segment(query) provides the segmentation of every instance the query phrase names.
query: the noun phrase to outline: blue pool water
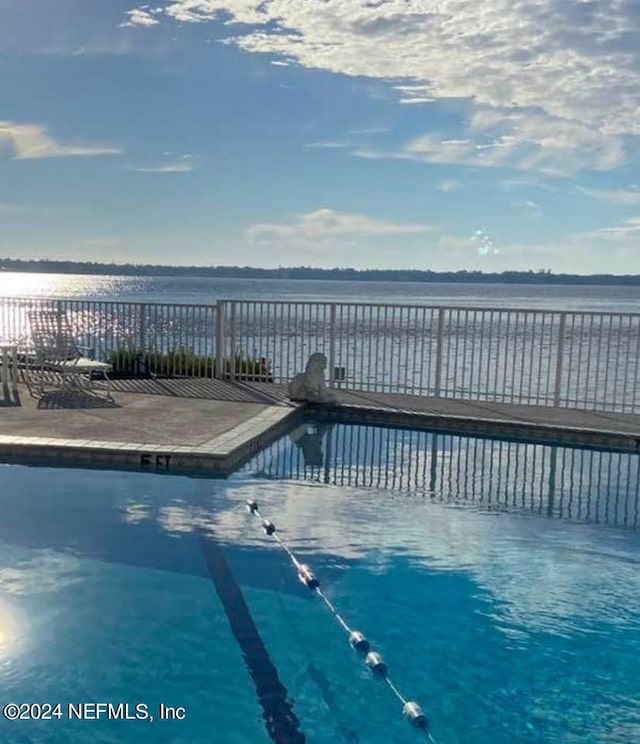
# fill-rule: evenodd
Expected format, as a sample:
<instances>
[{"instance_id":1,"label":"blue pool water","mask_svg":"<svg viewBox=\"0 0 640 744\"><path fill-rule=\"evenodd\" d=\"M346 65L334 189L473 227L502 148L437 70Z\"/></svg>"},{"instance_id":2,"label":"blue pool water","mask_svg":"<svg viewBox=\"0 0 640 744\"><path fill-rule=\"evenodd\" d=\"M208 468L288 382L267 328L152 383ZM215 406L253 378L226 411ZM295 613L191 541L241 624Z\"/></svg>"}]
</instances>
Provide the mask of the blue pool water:
<instances>
[{"instance_id":1,"label":"blue pool water","mask_svg":"<svg viewBox=\"0 0 640 744\"><path fill-rule=\"evenodd\" d=\"M326 593L353 626L365 631L387 660L393 680L403 694L420 702L431 718L433 736L439 744L511 744L518 742L601 744L640 742L640 533L632 528L638 487L637 460L628 455L582 452L583 481L578 480L579 452L511 443L492 443L483 458L468 459L474 440L439 435L337 427L321 434L313 427L283 439L227 481L144 474L2 466L0 479L0 703L62 703L62 720L0 722L2 743L119 742L254 744L281 742L408 744L425 740L402 719L398 703L385 685L373 680L324 606L299 583L286 556L242 507L246 499L256 498L289 546L312 566ZM154 721L66 720L68 703L145 703ZM159 703L185 709L184 720L157 720ZM358 447L353 443L366 434L375 445ZM371 458L382 440L384 457Z\"/></svg>"}]
</instances>

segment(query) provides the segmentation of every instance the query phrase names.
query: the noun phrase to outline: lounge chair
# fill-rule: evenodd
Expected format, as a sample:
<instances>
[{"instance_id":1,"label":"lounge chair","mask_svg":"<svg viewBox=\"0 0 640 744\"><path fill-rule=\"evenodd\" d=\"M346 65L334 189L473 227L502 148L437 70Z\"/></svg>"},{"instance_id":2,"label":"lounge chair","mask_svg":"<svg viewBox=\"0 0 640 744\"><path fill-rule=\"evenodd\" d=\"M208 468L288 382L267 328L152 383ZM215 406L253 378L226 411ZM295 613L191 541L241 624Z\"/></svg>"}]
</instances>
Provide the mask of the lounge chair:
<instances>
[{"instance_id":1,"label":"lounge chair","mask_svg":"<svg viewBox=\"0 0 640 744\"><path fill-rule=\"evenodd\" d=\"M95 395L101 392L111 401L110 382L108 375L112 368L110 364L94 360L94 349L77 344L66 313L48 310L38 310L27 313L33 347L33 354L28 361L28 373L25 377L30 393L35 397L43 397L47 388L68 391L79 391ZM100 373L107 387L102 384L98 388L94 383L94 373Z\"/></svg>"}]
</instances>

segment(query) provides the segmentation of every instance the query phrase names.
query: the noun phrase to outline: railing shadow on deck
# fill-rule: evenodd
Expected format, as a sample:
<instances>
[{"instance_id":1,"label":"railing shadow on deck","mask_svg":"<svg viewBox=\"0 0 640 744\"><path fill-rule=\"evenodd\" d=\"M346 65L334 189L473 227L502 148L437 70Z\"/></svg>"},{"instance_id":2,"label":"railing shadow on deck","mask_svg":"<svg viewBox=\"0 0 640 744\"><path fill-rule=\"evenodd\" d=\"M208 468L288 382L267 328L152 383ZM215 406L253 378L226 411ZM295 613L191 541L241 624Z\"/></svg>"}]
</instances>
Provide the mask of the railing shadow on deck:
<instances>
[{"instance_id":1,"label":"railing shadow on deck","mask_svg":"<svg viewBox=\"0 0 640 744\"><path fill-rule=\"evenodd\" d=\"M63 409L92 409L121 408L116 401L107 399L103 396L91 394L83 391L68 390L61 390L57 391L48 391L44 393L38 401L37 408L40 410Z\"/></svg>"},{"instance_id":2,"label":"railing shadow on deck","mask_svg":"<svg viewBox=\"0 0 640 744\"><path fill-rule=\"evenodd\" d=\"M266 383L249 383L237 381L224 381L212 379L188 378L184 377L176 378L159 378L127 379L112 380L113 391L120 393L130 393L188 398L205 399L234 402L262 403L269 405L277 405L289 401L285 387Z\"/></svg>"},{"instance_id":3,"label":"railing shadow on deck","mask_svg":"<svg viewBox=\"0 0 640 744\"><path fill-rule=\"evenodd\" d=\"M261 452L242 471L267 479L313 481L338 486L373 488L447 503L466 504L485 509L524 513L581 522L636 528L640 526L640 455L461 436L440 433L356 425L309 424L302 426Z\"/></svg>"}]
</instances>

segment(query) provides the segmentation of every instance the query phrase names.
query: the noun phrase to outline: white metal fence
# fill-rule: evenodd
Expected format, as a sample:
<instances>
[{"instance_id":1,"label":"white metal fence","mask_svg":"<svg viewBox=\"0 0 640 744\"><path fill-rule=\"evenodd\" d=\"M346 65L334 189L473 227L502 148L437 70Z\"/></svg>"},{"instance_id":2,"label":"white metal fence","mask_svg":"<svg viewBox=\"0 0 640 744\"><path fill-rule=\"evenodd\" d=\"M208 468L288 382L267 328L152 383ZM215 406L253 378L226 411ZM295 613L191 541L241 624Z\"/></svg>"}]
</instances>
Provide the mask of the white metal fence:
<instances>
[{"instance_id":1,"label":"white metal fence","mask_svg":"<svg viewBox=\"0 0 640 744\"><path fill-rule=\"evenodd\" d=\"M215 305L160 304L66 299L50 300L38 298L24 298L2 297L0 301L0 341L17 344L20 353L29 353L31 346L28 317L29 311L47 309L67 314L79 344L91 348L96 358L113 363L116 369L125 372L142 371L157 374L212 377L214 373L213 362L215 355Z\"/></svg>"},{"instance_id":2,"label":"white metal fence","mask_svg":"<svg viewBox=\"0 0 640 744\"><path fill-rule=\"evenodd\" d=\"M285 383L303 369L310 354L319 351L327 356L330 385L337 388L497 402L569 407L618 412L640 412L640 313L632 314L342 303L221 300L211 305L160 304L85 300L53 300L0 297L0 341L15 341L21 349L29 349L27 313L30 309L46 308L68 313L80 343L94 347L97 358L113 360L117 354L122 367L142 362L148 371L176 375L234 378Z\"/></svg>"},{"instance_id":3,"label":"white metal fence","mask_svg":"<svg viewBox=\"0 0 640 744\"><path fill-rule=\"evenodd\" d=\"M217 331L221 356L238 349L270 361L275 382L284 382L303 369L309 354L318 351L326 354L331 386L376 392L408 394L525 404L560 406L623 412L640 411L640 314L632 314L359 304L353 303L279 302L229 300L218 302Z\"/></svg>"}]
</instances>

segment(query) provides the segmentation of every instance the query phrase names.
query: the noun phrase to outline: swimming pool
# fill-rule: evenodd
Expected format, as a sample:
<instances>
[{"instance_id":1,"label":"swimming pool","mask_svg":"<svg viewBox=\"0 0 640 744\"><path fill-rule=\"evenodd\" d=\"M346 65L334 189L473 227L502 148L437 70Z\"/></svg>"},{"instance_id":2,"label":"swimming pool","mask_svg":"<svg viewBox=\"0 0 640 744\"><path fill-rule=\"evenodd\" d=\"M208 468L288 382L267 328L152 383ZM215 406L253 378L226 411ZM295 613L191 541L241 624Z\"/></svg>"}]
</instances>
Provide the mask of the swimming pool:
<instances>
[{"instance_id":1,"label":"swimming pool","mask_svg":"<svg viewBox=\"0 0 640 744\"><path fill-rule=\"evenodd\" d=\"M636 456L557 449L552 469L550 449L512 443L490 443L474 472L467 453L487 442L437 435L435 476L432 458L433 435L342 426L325 429L309 426L284 438L227 481L145 474L1 466L0 470L0 685L3 703L62 703L61 719L0 721L2 742L131 742L253 744L284 742L407 743L424 739L404 721L396 698L367 672L324 606L299 583L287 557L246 512L244 501L255 498L293 551L312 566L329 598L353 626L363 630L384 655L398 689L424 706L438 744L591 743L640 741L640 681L635 662L640 650L640 534L633 527L638 484ZM69 703L122 703L147 705L144 720L69 720ZM160 703L185 712L182 720L159 720ZM577 479L581 457L584 481ZM368 446L353 443L367 436Z\"/></svg>"}]
</instances>

